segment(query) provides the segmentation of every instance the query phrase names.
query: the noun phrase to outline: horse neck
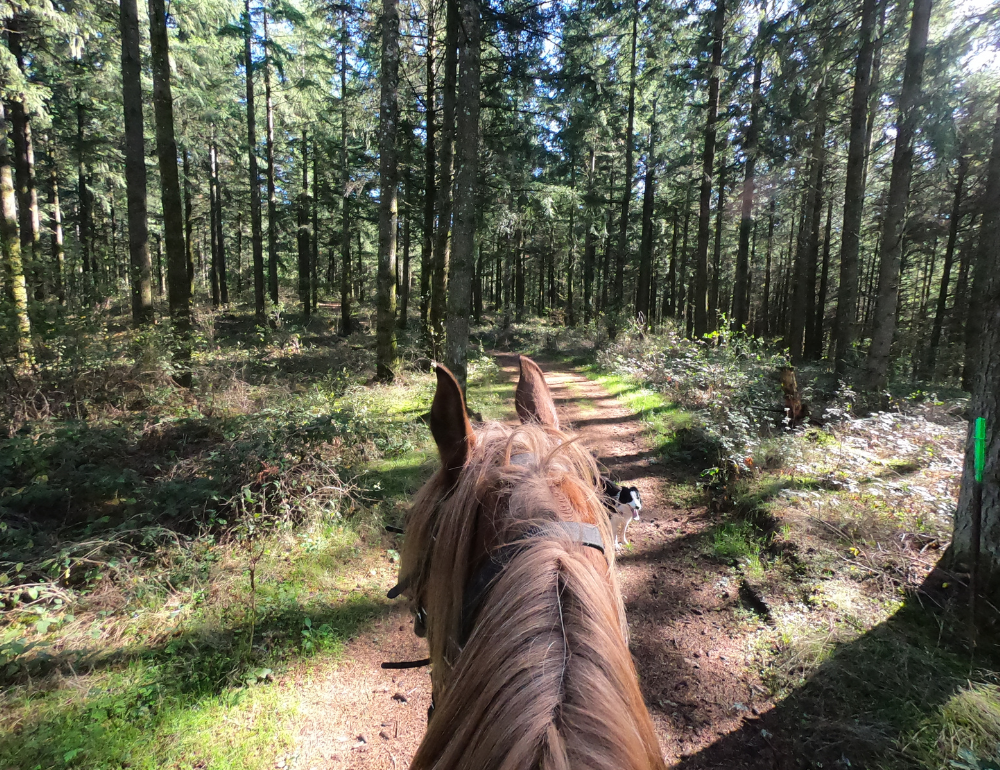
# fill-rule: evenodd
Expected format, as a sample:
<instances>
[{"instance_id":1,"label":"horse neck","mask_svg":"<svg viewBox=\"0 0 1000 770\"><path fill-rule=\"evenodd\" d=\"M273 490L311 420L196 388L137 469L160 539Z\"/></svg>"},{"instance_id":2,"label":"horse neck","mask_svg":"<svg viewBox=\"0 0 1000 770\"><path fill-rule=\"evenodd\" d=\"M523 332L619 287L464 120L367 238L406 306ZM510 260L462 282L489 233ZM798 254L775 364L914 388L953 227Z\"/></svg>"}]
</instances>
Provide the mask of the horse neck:
<instances>
[{"instance_id":1,"label":"horse neck","mask_svg":"<svg viewBox=\"0 0 1000 770\"><path fill-rule=\"evenodd\" d=\"M446 770L470 767L514 770L580 768L584 770L635 770L663 767L652 723L644 706L622 626L619 594L597 552L557 536L530 542L510 564L486 599L469 641L448 670L446 680L436 691L436 710L412 767ZM445 672L435 669L435 678L440 682Z\"/></svg>"}]
</instances>

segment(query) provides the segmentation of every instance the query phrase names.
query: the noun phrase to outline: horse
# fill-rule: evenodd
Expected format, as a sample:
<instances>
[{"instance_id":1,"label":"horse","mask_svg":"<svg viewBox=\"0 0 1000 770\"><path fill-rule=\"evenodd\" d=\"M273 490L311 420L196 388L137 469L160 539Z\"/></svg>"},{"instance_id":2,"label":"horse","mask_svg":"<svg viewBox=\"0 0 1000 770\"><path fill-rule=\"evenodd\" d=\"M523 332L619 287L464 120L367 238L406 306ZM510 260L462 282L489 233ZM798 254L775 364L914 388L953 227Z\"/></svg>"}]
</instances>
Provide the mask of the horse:
<instances>
[{"instance_id":1,"label":"horse","mask_svg":"<svg viewBox=\"0 0 1000 770\"><path fill-rule=\"evenodd\" d=\"M473 431L459 384L445 366L435 365L437 383L430 413L430 427L442 465L417 494L407 516L397 592L406 596L415 615L414 630L428 639L433 699L427 730L411 764L412 770L661 770L665 768L653 725L639 688L614 561L614 546L608 516L599 496L600 477L594 457L560 427L553 399L539 366L522 356L514 402L521 425L487 423Z\"/></svg>"}]
</instances>

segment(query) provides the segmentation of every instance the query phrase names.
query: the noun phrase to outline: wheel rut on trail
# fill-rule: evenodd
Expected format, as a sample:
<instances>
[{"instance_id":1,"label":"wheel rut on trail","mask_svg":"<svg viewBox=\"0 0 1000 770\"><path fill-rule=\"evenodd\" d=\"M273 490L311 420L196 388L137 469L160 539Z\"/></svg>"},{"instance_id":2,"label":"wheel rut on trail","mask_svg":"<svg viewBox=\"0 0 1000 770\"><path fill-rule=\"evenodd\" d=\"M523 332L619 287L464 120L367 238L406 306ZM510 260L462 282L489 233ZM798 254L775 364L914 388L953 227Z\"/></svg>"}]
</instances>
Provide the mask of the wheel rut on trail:
<instances>
[{"instance_id":1,"label":"wheel rut on trail","mask_svg":"<svg viewBox=\"0 0 1000 770\"><path fill-rule=\"evenodd\" d=\"M674 505L676 484L690 479L692 470L665 464L649 441L644 421L601 387L567 364L541 361L564 428L579 434L614 480L639 488L643 502L642 520L629 526L630 547L619 553L618 562L631 636L631 647L641 684L667 763L701 767L696 754L771 705L748 656L760 625L741 608L738 585L727 567L704 555L713 522L705 507L687 508ZM379 667L382 660L414 660L426 656L426 643L413 635L409 614L396 608L347 645L342 662L334 669L312 672L299 683L301 719L294 737L297 768L406 768L423 736L429 699L429 679L426 669L386 672ZM499 354L505 378L517 379L517 355ZM766 761L767 747L747 747L746 765Z\"/></svg>"}]
</instances>

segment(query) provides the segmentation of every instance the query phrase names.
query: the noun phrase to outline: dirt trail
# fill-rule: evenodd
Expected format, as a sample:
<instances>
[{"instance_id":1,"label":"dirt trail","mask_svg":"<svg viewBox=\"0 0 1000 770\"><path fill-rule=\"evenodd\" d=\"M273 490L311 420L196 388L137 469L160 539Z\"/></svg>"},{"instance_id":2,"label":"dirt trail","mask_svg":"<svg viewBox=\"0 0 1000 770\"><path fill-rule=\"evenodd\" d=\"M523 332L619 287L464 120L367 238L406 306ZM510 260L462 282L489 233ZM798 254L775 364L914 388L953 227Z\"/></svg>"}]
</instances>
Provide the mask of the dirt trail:
<instances>
[{"instance_id":1,"label":"dirt trail","mask_svg":"<svg viewBox=\"0 0 1000 770\"><path fill-rule=\"evenodd\" d=\"M673 765L735 730L770 704L747 659L748 637L756 630L757 622L740 608L739 589L724 566L700 557L703 544L698 541L710 524L706 510L676 508L669 502L677 471L661 463L646 438L642 421L596 383L563 364L542 364L564 426L579 432L614 479L639 487L644 504L643 519L628 528L632 547L620 555L619 564L631 632L631 647L639 671L643 693L655 723L665 758ZM294 766L308 768L406 768L423 734L429 700L429 680L426 670L384 671L378 667L382 660L409 660L425 657L426 645L413 636L409 616L397 609L347 646L343 664L298 683L302 702ZM500 356L506 376L516 377L516 356ZM755 754L758 747L746 746L747 754Z\"/></svg>"}]
</instances>

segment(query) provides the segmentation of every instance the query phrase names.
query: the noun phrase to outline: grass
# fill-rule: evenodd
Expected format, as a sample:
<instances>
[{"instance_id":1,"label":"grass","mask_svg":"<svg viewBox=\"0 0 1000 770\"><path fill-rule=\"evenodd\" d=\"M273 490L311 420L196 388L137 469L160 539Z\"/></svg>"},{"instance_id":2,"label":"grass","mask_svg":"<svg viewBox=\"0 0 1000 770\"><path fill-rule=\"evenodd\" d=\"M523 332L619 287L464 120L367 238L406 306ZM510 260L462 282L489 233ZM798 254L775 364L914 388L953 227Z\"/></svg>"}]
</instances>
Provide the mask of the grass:
<instances>
[{"instance_id":1,"label":"grass","mask_svg":"<svg viewBox=\"0 0 1000 770\"><path fill-rule=\"evenodd\" d=\"M0 435L0 684L0 768L267 768L287 761L296 739L297 679L336 665L349 641L392 609L384 590L395 579L399 545L382 531L382 521L399 519L409 498L436 468L436 452L423 421L434 393L434 375L401 365L395 384L369 386L374 362L364 333L343 341L328 332L330 319L317 317L307 330L289 323L279 330L245 330L244 318L207 316L201 329L194 388L183 392L163 376L155 335L141 360L130 358L137 338L127 332L110 337L84 325L67 330L65 349L79 351L75 361L49 366L20 398L5 403L8 435ZM493 360L480 354L470 365L469 404L488 418L505 418L512 402L513 385L501 378ZM44 394L52 409L32 411ZM62 405L51 395L73 393Z\"/></svg>"},{"instance_id":2,"label":"grass","mask_svg":"<svg viewBox=\"0 0 1000 770\"><path fill-rule=\"evenodd\" d=\"M824 427L807 427L797 431L770 429L755 416L754 407L767 408L772 397L764 375L739 373L745 384L730 388L724 380L746 351L703 350L668 335L619 340L598 358L604 368L588 370L590 375L646 420L659 450L687 460L693 471L713 464L697 495L685 487L673 491L676 504L709 508L712 523L700 543L704 554L729 564L733 578L752 589L756 614L766 608L768 621L746 637L755 670L771 691L775 707L747 730L748 741L764 730L788 761L811 767L930 768L972 770L1000 767L1000 663L993 640L983 638L973 660L968 651L962 602L954 577L931 572L948 545L961 465L965 426L922 403L898 403L898 411L857 418L846 407ZM698 426L690 410L716 422L708 439L722 437L719 460L676 448L686 432ZM687 436L688 447L712 446ZM706 406L720 396L723 407ZM729 460L751 456L750 464Z\"/></svg>"}]
</instances>

